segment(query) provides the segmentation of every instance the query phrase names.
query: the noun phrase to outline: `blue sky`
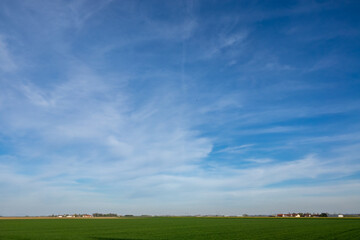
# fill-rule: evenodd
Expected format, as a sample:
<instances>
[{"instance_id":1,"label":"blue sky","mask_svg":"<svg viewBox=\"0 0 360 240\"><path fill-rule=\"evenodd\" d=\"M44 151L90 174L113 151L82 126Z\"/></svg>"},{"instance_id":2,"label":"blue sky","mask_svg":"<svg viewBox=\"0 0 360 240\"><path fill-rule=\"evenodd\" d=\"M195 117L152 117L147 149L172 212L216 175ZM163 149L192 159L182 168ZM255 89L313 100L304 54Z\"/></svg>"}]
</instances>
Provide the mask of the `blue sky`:
<instances>
[{"instance_id":1,"label":"blue sky","mask_svg":"<svg viewBox=\"0 0 360 240\"><path fill-rule=\"evenodd\" d=\"M269 214L281 212L360 212L360 43L360 4L355 1L66 1L5 1L0 2L0 215L39 215L71 213L114 212L120 214Z\"/></svg>"}]
</instances>

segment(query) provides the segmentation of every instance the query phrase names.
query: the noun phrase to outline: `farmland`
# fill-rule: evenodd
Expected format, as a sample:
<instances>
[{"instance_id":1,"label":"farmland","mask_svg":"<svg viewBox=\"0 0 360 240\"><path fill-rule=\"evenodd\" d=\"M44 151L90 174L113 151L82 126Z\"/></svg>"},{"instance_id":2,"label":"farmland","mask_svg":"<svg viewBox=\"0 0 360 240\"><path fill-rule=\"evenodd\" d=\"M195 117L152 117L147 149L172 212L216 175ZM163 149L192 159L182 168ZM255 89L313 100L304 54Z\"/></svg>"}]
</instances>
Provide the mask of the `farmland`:
<instances>
[{"instance_id":1,"label":"farmland","mask_svg":"<svg viewBox=\"0 0 360 240\"><path fill-rule=\"evenodd\" d=\"M359 239L360 233L360 218L311 218L307 219L285 218L206 218L184 217L155 217L153 218L127 218L99 219L4 219L0 220L0 239L26 240L77 239L107 240L154 239Z\"/></svg>"}]
</instances>

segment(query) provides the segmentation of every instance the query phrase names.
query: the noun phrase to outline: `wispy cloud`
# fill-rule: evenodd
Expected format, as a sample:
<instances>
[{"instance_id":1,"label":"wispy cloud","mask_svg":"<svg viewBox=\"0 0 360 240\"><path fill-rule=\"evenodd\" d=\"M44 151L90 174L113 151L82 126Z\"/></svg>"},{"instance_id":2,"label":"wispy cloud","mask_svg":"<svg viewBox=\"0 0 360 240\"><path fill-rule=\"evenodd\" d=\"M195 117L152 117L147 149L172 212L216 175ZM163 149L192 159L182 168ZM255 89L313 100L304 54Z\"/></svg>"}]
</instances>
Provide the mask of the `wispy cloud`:
<instances>
[{"instance_id":1,"label":"wispy cloud","mask_svg":"<svg viewBox=\"0 0 360 240\"><path fill-rule=\"evenodd\" d=\"M57 204L56 197L62 197L62 204L58 211L68 211L77 207L84 211L95 211L92 204L109 202L105 209L111 210L124 211L123 207L118 206L113 202L119 199L136 213L151 213L165 211L185 214L179 207L180 202L194 204L195 206L209 197L218 201L228 201L232 208L236 206L235 202L242 198L241 204L245 205L248 198L254 199L253 207L258 207L269 214L269 204L281 209L296 207L288 204L281 206L279 202L294 195L304 200L325 195L329 197L339 198L339 193L346 192L357 200L359 196L354 191L358 182L342 182L336 179L346 176L359 170L360 165L344 165L340 167L330 161L325 162L313 156L308 157L287 163L276 163L269 166L270 162L257 163L266 165L253 167L248 169L232 169L218 166L214 172L204 172L197 167L186 169L187 174L192 171L192 174L187 176L168 173L154 174L152 166L133 169L125 164L107 162L107 166L101 166L93 162L69 161L62 162L56 160L56 165L45 169L53 169L53 173L35 178L14 172L14 168L2 168L2 176L1 181L8 184L9 188L21 190L23 195L27 197L30 192L37 194L29 197L27 204L36 206L36 201L50 200L43 193L44 188L51 199L50 204L40 211L48 211ZM332 182L329 186L323 183L310 186L303 186L299 185L290 187L265 187L265 186L291 180L314 179L327 175L334 180L338 186L344 186L344 188L336 188ZM170 209L168 204L161 210L157 209L156 204L149 204L157 201L159 197L175 203L177 207ZM205 205L198 209L199 213L210 213L215 210L211 207L216 203L208 200ZM89 196L92 200L90 205L77 206L76 202ZM145 207L134 208L127 202L131 199L139 204L146 202ZM338 204L327 202L328 209L334 208L335 204L339 210L347 209ZM296 209L308 209L309 206L297 202ZM258 200L265 196L271 196L272 201L262 202ZM121 195L113 194L111 198L107 192L115 190L121 191ZM22 203L20 201L12 201L6 204L10 206ZM14 193L7 191L6 199L11 199ZM227 210L219 208L219 211L232 212L231 208ZM75 204L69 204L69 201L75 201ZM258 211L247 209L256 213ZM316 207L310 209L315 211Z\"/></svg>"},{"instance_id":2,"label":"wispy cloud","mask_svg":"<svg viewBox=\"0 0 360 240\"><path fill-rule=\"evenodd\" d=\"M249 148L255 145L256 144L246 144L238 146L224 148L215 152L216 153L222 153L224 152L229 153L241 153L248 150L248 148Z\"/></svg>"},{"instance_id":3,"label":"wispy cloud","mask_svg":"<svg viewBox=\"0 0 360 240\"><path fill-rule=\"evenodd\" d=\"M247 37L247 32L243 31L244 32L239 32L234 34L224 33L222 34L216 42L212 43L212 47L211 45L206 52L205 57L208 58L216 57L216 55L221 53L221 51L231 49L236 47L237 48L242 47L239 45L243 44Z\"/></svg>"},{"instance_id":4,"label":"wispy cloud","mask_svg":"<svg viewBox=\"0 0 360 240\"><path fill-rule=\"evenodd\" d=\"M299 131L305 128L300 127L288 126L287 126L277 126L273 127L265 128L261 128L242 130L240 133L244 135L263 134L281 133L285 133L290 132Z\"/></svg>"},{"instance_id":5,"label":"wispy cloud","mask_svg":"<svg viewBox=\"0 0 360 240\"><path fill-rule=\"evenodd\" d=\"M6 38L0 35L0 69L5 72L9 72L14 71L17 69L17 64L16 66L14 57L9 49L6 39Z\"/></svg>"}]
</instances>

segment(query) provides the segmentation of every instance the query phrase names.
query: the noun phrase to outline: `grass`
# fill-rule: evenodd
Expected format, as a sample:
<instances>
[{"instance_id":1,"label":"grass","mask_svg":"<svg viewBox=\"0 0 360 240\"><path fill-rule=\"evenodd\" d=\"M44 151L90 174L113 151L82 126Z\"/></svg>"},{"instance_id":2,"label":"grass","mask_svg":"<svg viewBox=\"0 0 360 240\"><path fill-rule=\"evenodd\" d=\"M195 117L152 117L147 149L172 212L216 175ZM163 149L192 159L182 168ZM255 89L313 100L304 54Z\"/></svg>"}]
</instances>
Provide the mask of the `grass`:
<instances>
[{"instance_id":1,"label":"grass","mask_svg":"<svg viewBox=\"0 0 360 240\"><path fill-rule=\"evenodd\" d=\"M108 219L22 219L0 220L0 239L19 240L34 240L71 239L78 240L82 239L99 240L132 240L136 239L140 240L155 239L204 239L208 240L217 239L319 239L360 239L360 219L352 218L354 219L346 218L341 219L335 218L312 218L307 219L285 218L201 218L159 217L157 218Z\"/></svg>"}]
</instances>

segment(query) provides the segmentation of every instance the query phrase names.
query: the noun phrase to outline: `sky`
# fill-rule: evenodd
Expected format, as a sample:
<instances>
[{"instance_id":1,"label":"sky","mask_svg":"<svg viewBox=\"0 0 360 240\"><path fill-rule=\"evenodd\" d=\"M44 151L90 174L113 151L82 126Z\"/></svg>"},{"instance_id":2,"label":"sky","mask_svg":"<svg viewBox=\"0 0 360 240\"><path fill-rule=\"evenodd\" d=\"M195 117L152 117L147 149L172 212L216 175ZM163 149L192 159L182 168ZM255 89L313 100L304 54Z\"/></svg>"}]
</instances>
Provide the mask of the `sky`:
<instances>
[{"instance_id":1,"label":"sky","mask_svg":"<svg viewBox=\"0 0 360 240\"><path fill-rule=\"evenodd\" d=\"M360 213L360 50L360 3L356 1L201 1L52 0L5 0L0 2L0 216L13 216L108 212L120 214L184 215L207 214L239 215L244 214L269 214L295 212Z\"/></svg>"}]
</instances>

